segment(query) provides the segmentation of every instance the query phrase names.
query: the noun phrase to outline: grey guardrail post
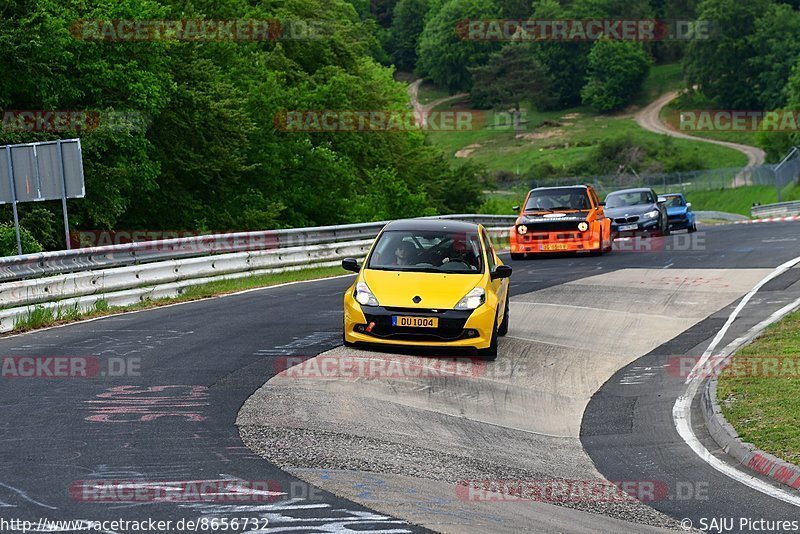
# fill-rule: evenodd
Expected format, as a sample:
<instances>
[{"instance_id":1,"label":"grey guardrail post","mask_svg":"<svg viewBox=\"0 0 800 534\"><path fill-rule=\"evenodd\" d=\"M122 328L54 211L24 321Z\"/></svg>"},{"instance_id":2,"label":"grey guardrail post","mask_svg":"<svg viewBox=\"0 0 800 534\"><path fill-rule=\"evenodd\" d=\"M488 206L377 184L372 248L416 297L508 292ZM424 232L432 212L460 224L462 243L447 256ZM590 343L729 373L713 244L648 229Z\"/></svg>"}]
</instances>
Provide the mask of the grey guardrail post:
<instances>
[{"instance_id":1,"label":"grey guardrail post","mask_svg":"<svg viewBox=\"0 0 800 534\"><path fill-rule=\"evenodd\" d=\"M753 206L751 209L751 214L753 218L777 217L786 216L793 216L800 215L800 201L791 201L787 202L782 202L757 206Z\"/></svg>"}]
</instances>

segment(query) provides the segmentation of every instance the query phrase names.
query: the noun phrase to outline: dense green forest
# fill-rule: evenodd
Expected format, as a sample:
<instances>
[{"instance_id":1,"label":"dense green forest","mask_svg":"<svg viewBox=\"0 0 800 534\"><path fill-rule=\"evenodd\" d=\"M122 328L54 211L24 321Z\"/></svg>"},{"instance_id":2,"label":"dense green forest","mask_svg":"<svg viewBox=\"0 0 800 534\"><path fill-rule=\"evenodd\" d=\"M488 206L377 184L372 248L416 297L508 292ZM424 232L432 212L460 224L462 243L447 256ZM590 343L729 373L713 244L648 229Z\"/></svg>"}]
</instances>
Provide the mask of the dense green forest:
<instances>
[{"instance_id":1,"label":"dense green forest","mask_svg":"<svg viewBox=\"0 0 800 534\"><path fill-rule=\"evenodd\" d=\"M582 103L602 112L614 112L634 100L651 64L682 60L686 81L698 102L731 109L796 109L800 103L800 21L797 2L718 0L538 0L285 0L1 0L0 5L0 108L4 110L87 110L99 116L97 127L66 131L27 131L4 122L0 137L3 144L76 137L82 138L87 198L69 202L74 228L223 231L340 223L476 210L491 179L483 168L468 161L455 165L419 131L365 132L288 132L276 127L275 117L288 110L408 110L406 84L396 81L397 70L427 78L446 90L472 92L476 108L515 107L523 99L542 109L562 109ZM714 38L684 41L509 42L462 39L454 29L463 20L531 17L555 19L612 18L714 21ZM307 20L324 29L317 37L255 40L111 40L76 38L74 25L81 20L149 20L198 19ZM20 205L21 224L47 249L63 248L59 203ZM764 135L759 141L775 154L797 142L796 133Z\"/></svg>"}]
</instances>

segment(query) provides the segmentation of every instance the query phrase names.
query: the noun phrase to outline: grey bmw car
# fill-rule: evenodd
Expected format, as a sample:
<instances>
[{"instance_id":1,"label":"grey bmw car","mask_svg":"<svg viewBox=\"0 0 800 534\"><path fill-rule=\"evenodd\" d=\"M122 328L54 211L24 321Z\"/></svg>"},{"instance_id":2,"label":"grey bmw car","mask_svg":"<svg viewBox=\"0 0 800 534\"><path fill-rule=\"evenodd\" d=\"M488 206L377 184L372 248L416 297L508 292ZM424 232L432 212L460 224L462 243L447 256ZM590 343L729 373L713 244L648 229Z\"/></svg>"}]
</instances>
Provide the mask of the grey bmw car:
<instances>
[{"instance_id":1,"label":"grey bmw car","mask_svg":"<svg viewBox=\"0 0 800 534\"><path fill-rule=\"evenodd\" d=\"M659 202L656 193L650 188L638 188L616 191L609 194L605 200L605 215L611 219L611 232L614 237L669 235L669 223L666 208L663 202Z\"/></svg>"}]
</instances>

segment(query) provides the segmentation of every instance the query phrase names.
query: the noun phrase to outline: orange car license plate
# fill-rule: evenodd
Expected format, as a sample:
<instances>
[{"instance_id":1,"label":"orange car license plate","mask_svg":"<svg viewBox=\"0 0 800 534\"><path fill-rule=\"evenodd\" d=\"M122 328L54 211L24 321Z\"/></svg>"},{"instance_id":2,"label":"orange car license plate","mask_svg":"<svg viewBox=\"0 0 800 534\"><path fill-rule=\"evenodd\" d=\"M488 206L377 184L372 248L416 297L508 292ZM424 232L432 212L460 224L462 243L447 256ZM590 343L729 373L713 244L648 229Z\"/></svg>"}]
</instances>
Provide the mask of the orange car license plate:
<instances>
[{"instance_id":1,"label":"orange car license plate","mask_svg":"<svg viewBox=\"0 0 800 534\"><path fill-rule=\"evenodd\" d=\"M542 245L542 250L548 251L561 250L566 250L568 249L567 245L563 244L544 244L546 245Z\"/></svg>"},{"instance_id":2,"label":"orange car license plate","mask_svg":"<svg viewBox=\"0 0 800 534\"><path fill-rule=\"evenodd\" d=\"M438 318L403 316L392 316L392 326L423 328L438 328Z\"/></svg>"}]
</instances>

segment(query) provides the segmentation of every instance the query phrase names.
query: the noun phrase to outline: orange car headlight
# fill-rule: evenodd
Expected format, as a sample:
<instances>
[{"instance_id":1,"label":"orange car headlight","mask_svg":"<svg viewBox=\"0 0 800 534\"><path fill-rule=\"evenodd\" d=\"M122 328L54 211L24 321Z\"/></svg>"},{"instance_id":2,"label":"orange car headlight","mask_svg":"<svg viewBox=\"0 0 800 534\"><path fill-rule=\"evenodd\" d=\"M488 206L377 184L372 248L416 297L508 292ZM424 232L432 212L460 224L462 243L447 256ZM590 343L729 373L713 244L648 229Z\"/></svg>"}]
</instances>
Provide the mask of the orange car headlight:
<instances>
[{"instance_id":1,"label":"orange car headlight","mask_svg":"<svg viewBox=\"0 0 800 534\"><path fill-rule=\"evenodd\" d=\"M582 232L584 232L588 230L589 228L589 224L586 222L580 222L578 225L578 229Z\"/></svg>"}]
</instances>

